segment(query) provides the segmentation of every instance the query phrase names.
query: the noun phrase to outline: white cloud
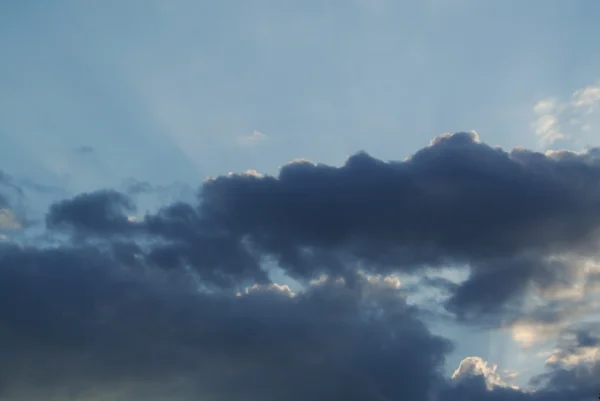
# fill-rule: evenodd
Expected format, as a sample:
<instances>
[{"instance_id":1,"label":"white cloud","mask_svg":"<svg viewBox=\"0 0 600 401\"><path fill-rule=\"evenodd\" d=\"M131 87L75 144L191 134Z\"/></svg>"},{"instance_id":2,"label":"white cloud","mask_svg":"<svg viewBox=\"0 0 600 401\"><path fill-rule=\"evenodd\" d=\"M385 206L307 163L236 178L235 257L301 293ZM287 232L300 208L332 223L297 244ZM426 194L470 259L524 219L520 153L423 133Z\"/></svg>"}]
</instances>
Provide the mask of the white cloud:
<instances>
[{"instance_id":1,"label":"white cloud","mask_svg":"<svg viewBox=\"0 0 600 401\"><path fill-rule=\"evenodd\" d=\"M551 365L563 365L572 366L600 361L600 347L595 346L593 347L583 347L573 352L565 352L556 348L546 360L546 364Z\"/></svg>"},{"instance_id":2,"label":"white cloud","mask_svg":"<svg viewBox=\"0 0 600 401\"><path fill-rule=\"evenodd\" d=\"M395 289L399 289L401 286L400 278L396 275L383 275L379 274L373 275L374 274L369 274L363 271L358 271L358 274L369 282L371 285L383 288Z\"/></svg>"},{"instance_id":3,"label":"white cloud","mask_svg":"<svg viewBox=\"0 0 600 401\"><path fill-rule=\"evenodd\" d=\"M238 136L237 141L238 145L246 147L253 146L259 143L263 142L268 139L268 136L256 130L254 130L251 134L243 136Z\"/></svg>"},{"instance_id":4,"label":"white cloud","mask_svg":"<svg viewBox=\"0 0 600 401\"><path fill-rule=\"evenodd\" d=\"M328 284L332 282L329 276L325 274L322 274L318 279L314 279L310 280L309 285L314 286L318 286ZM342 277L338 277L333 282L340 285L345 284L345 279Z\"/></svg>"},{"instance_id":5,"label":"white cloud","mask_svg":"<svg viewBox=\"0 0 600 401\"><path fill-rule=\"evenodd\" d=\"M537 117L532 124L532 128L535 133L540 139L540 146L547 146L561 139L572 139L576 140L600 124L600 112L598 114L600 102L600 84L582 88L575 91L568 100L560 100L555 97L546 98L540 101L533 107L533 111Z\"/></svg>"},{"instance_id":6,"label":"white cloud","mask_svg":"<svg viewBox=\"0 0 600 401\"><path fill-rule=\"evenodd\" d=\"M252 176L257 178L261 178L265 176L252 168L241 173L229 172L227 175L231 177L232 176Z\"/></svg>"},{"instance_id":7,"label":"white cloud","mask_svg":"<svg viewBox=\"0 0 600 401\"><path fill-rule=\"evenodd\" d=\"M557 99L553 98L548 98L537 103L534 107L534 112L539 115L545 115L553 112L555 109L557 105Z\"/></svg>"},{"instance_id":8,"label":"white cloud","mask_svg":"<svg viewBox=\"0 0 600 401\"><path fill-rule=\"evenodd\" d=\"M495 387L506 387L515 389L519 388L507 382L513 379L518 375L514 372L511 372L504 370L501 375L498 371L498 366L494 364L488 364L488 362L481 358L472 356L462 360L458 368L454 372L452 376L453 380L459 381L466 378L474 376L483 376L485 380L487 389L491 390Z\"/></svg>"},{"instance_id":9,"label":"white cloud","mask_svg":"<svg viewBox=\"0 0 600 401\"><path fill-rule=\"evenodd\" d=\"M241 296L250 294L254 293L258 293L273 292L290 297L295 297L296 295L289 287L288 285L283 285L275 283L272 283L267 285L257 284L245 288L243 292L237 292L236 295Z\"/></svg>"},{"instance_id":10,"label":"white cloud","mask_svg":"<svg viewBox=\"0 0 600 401\"><path fill-rule=\"evenodd\" d=\"M453 133L444 133L440 135L439 135L434 138L429 142L429 147L434 146L444 140L453 136L455 134ZM468 132L468 133L472 140L477 143L481 143L480 138L476 130L472 130Z\"/></svg>"},{"instance_id":11,"label":"white cloud","mask_svg":"<svg viewBox=\"0 0 600 401\"><path fill-rule=\"evenodd\" d=\"M592 112L598 105L600 101L600 84L580 89L575 92L572 97L572 103L573 107L578 108L582 108L586 110L586 113Z\"/></svg>"},{"instance_id":12,"label":"white cloud","mask_svg":"<svg viewBox=\"0 0 600 401\"><path fill-rule=\"evenodd\" d=\"M551 114L546 114L541 116L534 122L533 127L536 134L541 138L542 142L547 143L552 143L560 139L565 138L565 134L561 133L557 117Z\"/></svg>"}]
</instances>

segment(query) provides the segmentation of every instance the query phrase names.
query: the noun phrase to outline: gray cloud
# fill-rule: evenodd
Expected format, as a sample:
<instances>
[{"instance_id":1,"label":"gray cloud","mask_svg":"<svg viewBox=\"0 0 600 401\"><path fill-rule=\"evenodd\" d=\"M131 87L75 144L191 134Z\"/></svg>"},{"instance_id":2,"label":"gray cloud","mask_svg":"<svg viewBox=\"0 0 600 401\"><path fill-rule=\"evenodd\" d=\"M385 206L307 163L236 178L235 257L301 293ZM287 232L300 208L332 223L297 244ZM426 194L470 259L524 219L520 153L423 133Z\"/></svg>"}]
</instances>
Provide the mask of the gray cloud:
<instances>
[{"instance_id":1,"label":"gray cloud","mask_svg":"<svg viewBox=\"0 0 600 401\"><path fill-rule=\"evenodd\" d=\"M480 143L472 133L439 137L404 162L383 162L363 153L352 156L341 168L297 161L282 167L277 177L248 173L218 177L201 185L197 202L174 202L135 221L128 216L138 209L130 196L112 189L84 194L52 204L46 216L47 233L66 232L72 234L53 247L0 244L0 343L4 348L0 366L0 399L23 398L28 400L109 397L118 400L232 400L451 400L581 401L598 389L598 364L549 364L546 372L534 379L535 393L507 387L488 387L487 378L470 371L457 382L442 376L443 363L453 344L431 333L420 319L419 310L406 304L406 292L383 280L370 280L368 273L421 274L415 285L439 287L449 296L445 307L459 318L481 322L486 317L518 318L526 294L534 288L543 292L573 280L575 265L553 255L565 253L594 257L600 218L600 152L542 154L520 150L506 152ZM557 359L597 345L598 337L592 326L573 329ZM270 282L264 263L273 260L305 286L300 293ZM470 276L462 283L422 274L452 266L467 265ZM561 319L559 302L529 313L529 319L551 323ZM136 196L153 188L144 184L126 192ZM316 282L309 281L323 273L330 278Z\"/></svg>"},{"instance_id":2,"label":"gray cloud","mask_svg":"<svg viewBox=\"0 0 600 401\"><path fill-rule=\"evenodd\" d=\"M353 156L340 168L297 161L282 167L278 177L242 173L218 177L202 184L198 205L177 202L139 223L127 222L121 209L128 205L124 195L90 194L53 206L48 216L49 227L61 222L88 232L122 232L131 229L166 241L150 252L150 258L157 265L195 267L218 285L231 285L237 277L255 279L265 276L259 265L264 257L274 258L294 279L307 280L320 274L349 275L357 262L374 271L416 272L425 267L443 267L451 263L469 265L471 274L467 281L453 290L447 307L461 317L477 318L504 310L519 309L519 301L532 285L544 288L569 275L569 266L549 259L553 254L569 251L588 256L596 252L600 221L600 150L592 149L581 155L564 151L544 154L518 149L508 152L480 143L474 133L440 136L404 162L384 162L361 152Z\"/></svg>"},{"instance_id":3,"label":"gray cloud","mask_svg":"<svg viewBox=\"0 0 600 401\"><path fill-rule=\"evenodd\" d=\"M45 249L0 245L0 290L4 297L0 309L0 343L4 352L0 364L0 399L53 400L107 398L118 400L227 400L236 399L259 400L408 400L471 399L520 401L584 400L598 383L597 366L553 369L535 380L541 386L536 393L528 393L515 389L486 387L486 378L474 373L462 375L459 383L445 378L441 374L445 356L453 347L448 340L431 334L396 288L357 277L352 287L335 280L324 280L295 295L282 286L254 286L238 297L229 292L200 293L188 282L166 276L160 271L136 272L125 267L115 254L86 246Z\"/></svg>"},{"instance_id":4,"label":"gray cloud","mask_svg":"<svg viewBox=\"0 0 600 401\"><path fill-rule=\"evenodd\" d=\"M283 167L278 177L257 177L249 174L219 177L203 186L201 210L209 221L232 230L236 235L250 235L266 248L276 253L286 249L297 254L300 247L323 249L339 248L370 262L384 265L401 264L404 269L421 263L436 264L454 259L467 261L493 257L512 256L525 250L535 251L582 246L598 229L597 211L600 204L600 190L594 184L600 175L600 160L593 152L582 156L565 155L552 158L539 154L522 151L507 153L477 142L467 133L437 139L430 147L422 149L406 162L382 162L362 152L352 157L340 168L306 163L293 163ZM290 267L302 272L301 266Z\"/></svg>"},{"instance_id":5,"label":"gray cloud","mask_svg":"<svg viewBox=\"0 0 600 401\"><path fill-rule=\"evenodd\" d=\"M2 327L0 339L6 350L0 363L0 371L5 382L3 397L22 395L37 399L32 387L46 394L56 394L57 399L87 383L101 393L109 387L122 388L123 394L141 384L149 382L168 384L172 381L185 379L186 399L204 398L214 400L244 399L269 400L391 399L422 400L441 378L439 371L450 345L447 340L431 335L397 293L374 287L365 282L351 289L343 285L325 282L293 297L275 287L238 297L225 294L200 294L181 284L159 282L158 277L133 275L117 268L109 255L88 248L67 248L56 250L27 249L10 246L0 248L0 287L5 301L0 308Z\"/></svg>"},{"instance_id":6,"label":"gray cloud","mask_svg":"<svg viewBox=\"0 0 600 401\"><path fill-rule=\"evenodd\" d=\"M46 225L50 228L71 227L82 233L90 233L104 235L110 234L123 233L131 225L128 218L127 213L135 211L135 206L132 201L128 197L121 193L113 190L104 190L91 193L85 193L78 195L72 199L61 201L52 205L50 208L46 218Z\"/></svg>"}]
</instances>

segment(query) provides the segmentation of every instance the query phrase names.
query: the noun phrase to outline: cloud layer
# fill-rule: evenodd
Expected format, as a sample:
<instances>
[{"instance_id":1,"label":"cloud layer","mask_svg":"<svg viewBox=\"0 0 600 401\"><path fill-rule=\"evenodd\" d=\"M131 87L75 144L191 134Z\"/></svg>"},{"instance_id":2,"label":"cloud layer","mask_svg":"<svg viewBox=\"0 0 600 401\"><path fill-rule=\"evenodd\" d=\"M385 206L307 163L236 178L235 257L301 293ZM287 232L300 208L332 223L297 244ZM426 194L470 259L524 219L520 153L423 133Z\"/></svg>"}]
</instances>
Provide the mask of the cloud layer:
<instances>
[{"instance_id":1,"label":"cloud layer","mask_svg":"<svg viewBox=\"0 0 600 401\"><path fill-rule=\"evenodd\" d=\"M294 278L308 280L322 274L342 276L360 264L376 272L400 271L414 273L426 267L441 268L451 264L469 266L470 278L456 289L446 307L464 316L487 314L516 303L531 286L546 288L561 280L570 280L572 272L568 262L551 257L563 254L596 255L600 230L600 149L591 149L585 153L559 152L541 154L519 149L508 152L482 144L474 133L462 133L438 138L404 162L383 162L363 153L355 154L340 168L300 161L283 166L278 177L263 176L252 173L232 174L211 179L201 187L198 205L176 203L138 222L128 221L125 195L109 192L82 195L53 206L47 218L49 228L70 226L81 234L136 234L162 240L147 253L151 262L164 267L191 266L208 282L220 286L232 286L239 280L265 280L261 263L266 257L274 259Z\"/></svg>"},{"instance_id":2,"label":"cloud layer","mask_svg":"<svg viewBox=\"0 0 600 401\"><path fill-rule=\"evenodd\" d=\"M443 377L442 370L453 343L430 332L420 316L421 308L407 304L407 292L391 274L416 276L447 294L444 306L449 315L468 323L544 322L544 314L527 306L531 296L549 296L581 279L581 258L596 260L600 222L600 151L537 153L518 148L508 152L483 144L474 132L440 136L406 160L385 162L359 152L338 168L299 160L283 166L277 177L249 172L211 178L200 187L197 202L176 202L141 216L130 195L110 189L80 195L51 204L45 219L46 237L29 242L0 243L0 292L5 300L0 307L0 341L7 346L0 364L0 398L55 399L106 397L114 390L116 399L299 400L434 400L438 399L525 400L583 400L597 391L599 363L595 357L580 357L598 344L598 336L587 326L564 331L575 339L560 344L544 375L536 378L537 391L529 392L509 385L483 361L474 357L464 361L454 379ZM459 266L468 272L466 282L427 278L428 272ZM269 268L274 263L302 286L296 291L272 281Z\"/></svg>"}]
</instances>

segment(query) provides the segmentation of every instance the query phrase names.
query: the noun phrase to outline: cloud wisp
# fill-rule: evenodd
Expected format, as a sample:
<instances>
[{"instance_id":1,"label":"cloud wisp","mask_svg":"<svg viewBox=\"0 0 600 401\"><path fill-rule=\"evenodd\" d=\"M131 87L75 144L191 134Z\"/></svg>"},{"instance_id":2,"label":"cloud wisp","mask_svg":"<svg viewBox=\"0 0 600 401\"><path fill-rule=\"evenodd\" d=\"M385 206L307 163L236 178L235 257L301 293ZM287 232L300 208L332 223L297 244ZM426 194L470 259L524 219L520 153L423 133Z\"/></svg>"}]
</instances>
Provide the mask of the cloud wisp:
<instances>
[{"instance_id":1,"label":"cloud wisp","mask_svg":"<svg viewBox=\"0 0 600 401\"><path fill-rule=\"evenodd\" d=\"M243 136L239 136L237 139L237 144L242 147L252 147L257 145L267 140L268 136L265 134L256 130L254 130L251 134Z\"/></svg>"},{"instance_id":2,"label":"cloud wisp","mask_svg":"<svg viewBox=\"0 0 600 401\"><path fill-rule=\"evenodd\" d=\"M563 140L579 142L580 137L584 136L593 129L596 129L599 122L600 98L600 84L594 84L577 90L572 94L570 100L561 100L555 97L551 97L543 99L536 104L533 109L536 119L532 125L533 130L538 137L542 146L548 146L559 140Z\"/></svg>"}]
</instances>

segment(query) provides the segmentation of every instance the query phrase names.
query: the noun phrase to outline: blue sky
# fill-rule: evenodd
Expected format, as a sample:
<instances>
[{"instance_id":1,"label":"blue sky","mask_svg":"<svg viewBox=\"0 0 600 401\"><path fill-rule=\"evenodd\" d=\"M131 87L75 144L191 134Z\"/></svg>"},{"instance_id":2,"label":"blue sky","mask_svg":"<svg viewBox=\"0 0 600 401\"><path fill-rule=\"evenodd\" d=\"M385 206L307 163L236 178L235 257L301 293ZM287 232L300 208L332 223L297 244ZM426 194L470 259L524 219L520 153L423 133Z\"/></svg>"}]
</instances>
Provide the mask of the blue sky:
<instances>
[{"instance_id":1,"label":"blue sky","mask_svg":"<svg viewBox=\"0 0 600 401\"><path fill-rule=\"evenodd\" d=\"M336 166L361 149L382 160L401 160L427 145L431 139L446 132L477 131L482 141L509 150L518 146L540 151L565 148L577 150L600 145L596 132L600 126L600 24L600 2L592 0L535 0L527 1L433 0L413 1L367 0L281 2L272 0L210 2L141 0L91 2L74 0L26 1L0 4L0 169L15 177L58 188L71 194L121 186L131 178L180 191L182 186L197 187L208 177L252 169L274 175L284 163L301 158ZM506 369L521 371L541 369L509 334L480 332L442 324L438 330L465 338L448 362L450 373L466 356L479 356ZM58 191L54 197L31 200L38 212L64 193Z\"/></svg>"},{"instance_id":2,"label":"blue sky","mask_svg":"<svg viewBox=\"0 0 600 401\"><path fill-rule=\"evenodd\" d=\"M2 105L0 131L9 145L0 150L7 171L41 174L44 169L62 179L76 167L81 186L107 185L108 181L132 176L139 179L196 181L201 177L252 168L270 173L289 160L301 157L337 165L356 150L365 150L382 159L402 159L442 132L477 130L486 142L508 148L520 145L530 148L539 146L530 128L535 103L550 96L569 97L575 90L597 83L600 57L597 47L598 28L594 18L600 7L595 1L482 2L462 0L430 0L421 2L364 1L307 1L300 5L272 1L211 3L190 1L111 1L93 4L75 1L31 2L3 6L1 33L3 54L0 87ZM263 133L253 145L240 145L239 138L256 132ZM93 147L96 157L77 155L77 148Z\"/></svg>"}]
</instances>

